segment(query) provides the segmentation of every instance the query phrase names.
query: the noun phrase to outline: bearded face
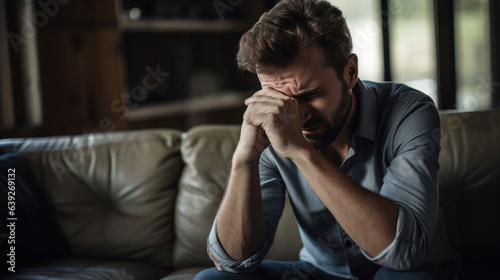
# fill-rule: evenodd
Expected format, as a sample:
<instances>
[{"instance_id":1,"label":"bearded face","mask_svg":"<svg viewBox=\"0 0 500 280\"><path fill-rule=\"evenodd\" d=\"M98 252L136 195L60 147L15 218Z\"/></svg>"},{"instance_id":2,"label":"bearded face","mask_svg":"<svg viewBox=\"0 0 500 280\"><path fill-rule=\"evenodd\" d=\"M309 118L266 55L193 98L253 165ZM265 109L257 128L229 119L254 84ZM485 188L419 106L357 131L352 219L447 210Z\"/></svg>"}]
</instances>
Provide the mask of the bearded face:
<instances>
[{"instance_id":1,"label":"bearded face","mask_svg":"<svg viewBox=\"0 0 500 280\"><path fill-rule=\"evenodd\" d=\"M306 140L317 149L321 149L332 143L337 137L344 126L348 118L352 104L352 95L344 81L342 87L341 99L337 107L330 116L322 117L316 115L303 124L303 131L307 131L311 133L303 134Z\"/></svg>"}]
</instances>

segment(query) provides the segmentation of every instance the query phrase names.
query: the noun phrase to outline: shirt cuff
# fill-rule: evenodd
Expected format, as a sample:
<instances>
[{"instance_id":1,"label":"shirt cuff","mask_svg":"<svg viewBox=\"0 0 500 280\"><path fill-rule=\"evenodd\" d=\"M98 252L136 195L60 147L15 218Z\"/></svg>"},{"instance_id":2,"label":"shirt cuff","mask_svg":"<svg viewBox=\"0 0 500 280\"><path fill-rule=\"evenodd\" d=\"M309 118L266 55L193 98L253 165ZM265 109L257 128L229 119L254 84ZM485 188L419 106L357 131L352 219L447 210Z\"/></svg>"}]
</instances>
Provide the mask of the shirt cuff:
<instances>
[{"instance_id":1,"label":"shirt cuff","mask_svg":"<svg viewBox=\"0 0 500 280\"><path fill-rule=\"evenodd\" d=\"M263 243L261 247L257 251L257 252L248 258L242 261L237 261L228 256L221 244L218 238L217 229L217 217L214 222L210 233L208 237L208 242L207 251L209 255L211 260L214 261L215 265L218 270L223 271L234 273L247 273L255 271L258 267L262 261L269 250L270 246L269 238L265 238Z\"/></svg>"}]
</instances>

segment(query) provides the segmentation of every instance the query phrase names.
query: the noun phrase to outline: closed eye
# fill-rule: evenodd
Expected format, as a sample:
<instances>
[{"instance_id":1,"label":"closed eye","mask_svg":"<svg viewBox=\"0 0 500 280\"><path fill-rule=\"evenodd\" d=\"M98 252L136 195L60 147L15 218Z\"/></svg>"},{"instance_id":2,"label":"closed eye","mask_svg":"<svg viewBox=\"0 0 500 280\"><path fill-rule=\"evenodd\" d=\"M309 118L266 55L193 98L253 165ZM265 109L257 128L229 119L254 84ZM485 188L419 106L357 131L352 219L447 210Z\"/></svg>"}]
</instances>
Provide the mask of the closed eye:
<instances>
[{"instance_id":1,"label":"closed eye","mask_svg":"<svg viewBox=\"0 0 500 280\"><path fill-rule=\"evenodd\" d=\"M323 91L320 89L317 89L305 92L304 92L294 96L298 101L305 102L309 102L315 97L321 93Z\"/></svg>"}]
</instances>

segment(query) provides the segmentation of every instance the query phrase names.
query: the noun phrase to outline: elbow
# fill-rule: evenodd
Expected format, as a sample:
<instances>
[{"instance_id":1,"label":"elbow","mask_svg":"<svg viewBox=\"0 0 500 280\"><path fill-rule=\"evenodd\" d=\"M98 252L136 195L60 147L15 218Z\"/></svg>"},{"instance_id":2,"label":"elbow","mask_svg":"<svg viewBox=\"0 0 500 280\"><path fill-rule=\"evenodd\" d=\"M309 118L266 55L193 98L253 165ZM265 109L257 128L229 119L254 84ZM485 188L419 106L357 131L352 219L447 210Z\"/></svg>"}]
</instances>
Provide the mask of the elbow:
<instances>
[{"instance_id":1,"label":"elbow","mask_svg":"<svg viewBox=\"0 0 500 280\"><path fill-rule=\"evenodd\" d=\"M250 239L241 243L231 242L230 244L233 246L225 246L221 242L221 244L229 258L236 262L241 263L251 258L258 252L263 245L264 241L264 235L261 240L257 239L258 240Z\"/></svg>"},{"instance_id":2,"label":"elbow","mask_svg":"<svg viewBox=\"0 0 500 280\"><path fill-rule=\"evenodd\" d=\"M251 273L256 271L260 265L262 259L257 255L253 255L248 258L240 260L233 259L230 255L223 255L217 254L217 250L213 251L209 246L208 250L209 258L213 261L215 266L219 271L223 271L236 274L241 273Z\"/></svg>"},{"instance_id":3,"label":"elbow","mask_svg":"<svg viewBox=\"0 0 500 280\"><path fill-rule=\"evenodd\" d=\"M426 260L428 248L428 244L427 240L414 240L412 241L396 238L387 248L374 257L370 257L364 250L363 252L368 259L374 263L387 268L399 271L411 271L418 270Z\"/></svg>"},{"instance_id":4,"label":"elbow","mask_svg":"<svg viewBox=\"0 0 500 280\"><path fill-rule=\"evenodd\" d=\"M216 226L214 222L213 230L207 241L208 254L218 270L233 273L251 273L257 270L268 251L272 243L273 239L271 232L267 232L263 241L258 240L259 247L253 248L257 241L255 243L243 242L243 246L232 246L229 252L220 241L217 235ZM250 244L254 246L247 246Z\"/></svg>"},{"instance_id":5,"label":"elbow","mask_svg":"<svg viewBox=\"0 0 500 280\"><path fill-rule=\"evenodd\" d=\"M238 262L240 263L246 260L255 254L255 252L253 251L247 250L244 248L240 249L242 250L232 250L231 252L227 251L226 252L230 258L236 262Z\"/></svg>"},{"instance_id":6,"label":"elbow","mask_svg":"<svg viewBox=\"0 0 500 280\"><path fill-rule=\"evenodd\" d=\"M374 262L380 265L394 270L401 271L412 271L417 270L421 268L426 259L427 251L427 247L422 244L404 244L407 246L395 246L389 250L383 252L376 257ZM395 243L406 243L405 241L395 240ZM407 248L400 248L405 247Z\"/></svg>"},{"instance_id":7,"label":"elbow","mask_svg":"<svg viewBox=\"0 0 500 280\"><path fill-rule=\"evenodd\" d=\"M372 247L366 248L363 249L365 254L370 258L375 258L380 255L385 251L391 246L391 244L395 242L396 236L395 229L394 232L388 232L386 236L384 238L380 238L381 241L379 242L374 243Z\"/></svg>"},{"instance_id":8,"label":"elbow","mask_svg":"<svg viewBox=\"0 0 500 280\"><path fill-rule=\"evenodd\" d=\"M412 271L420 269L426 260L430 245L431 238L430 237L434 229L429 229L429 225L426 226L415 217L412 212L403 207L399 207L398 223L397 224L396 235L392 243L383 251L371 260L380 265L398 271Z\"/></svg>"}]
</instances>

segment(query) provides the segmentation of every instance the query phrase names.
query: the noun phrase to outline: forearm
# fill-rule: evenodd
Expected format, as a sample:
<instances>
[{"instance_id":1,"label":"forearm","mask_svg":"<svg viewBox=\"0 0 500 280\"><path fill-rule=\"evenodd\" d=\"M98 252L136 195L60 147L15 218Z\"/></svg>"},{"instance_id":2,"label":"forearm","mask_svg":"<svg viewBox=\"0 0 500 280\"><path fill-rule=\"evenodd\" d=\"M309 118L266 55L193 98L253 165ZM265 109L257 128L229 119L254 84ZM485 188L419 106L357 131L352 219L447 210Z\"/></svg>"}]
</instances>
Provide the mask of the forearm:
<instances>
[{"instance_id":1,"label":"forearm","mask_svg":"<svg viewBox=\"0 0 500 280\"><path fill-rule=\"evenodd\" d=\"M263 243L265 235L265 224L260 187L258 160L254 160L249 162L242 160L235 155L233 161L233 165L226 192L217 216L217 231L220 242L227 254L233 259L239 261L246 259L255 253Z\"/></svg>"},{"instance_id":2,"label":"forearm","mask_svg":"<svg viewBox=\"0 0 500 280\"><path fill-rule=\"evenodd\" d=\"M360 186L342 173L337 167L332 164L316 150L312 149L306 149L296 154L297 156L293 159L315 192L352 239L370 256L375 256L389 246L396 236L397 210L393 201L378 194L372 192Z\"/></svg>"}]
</instances>

